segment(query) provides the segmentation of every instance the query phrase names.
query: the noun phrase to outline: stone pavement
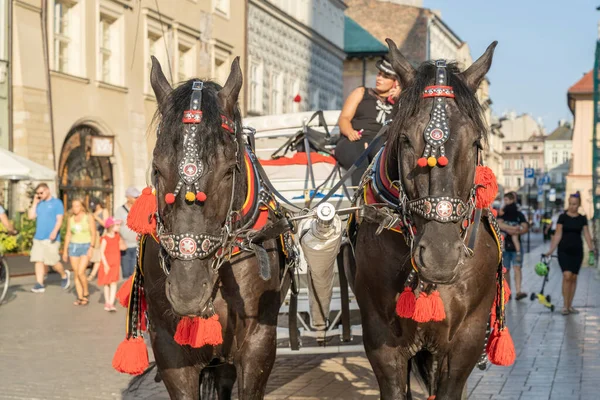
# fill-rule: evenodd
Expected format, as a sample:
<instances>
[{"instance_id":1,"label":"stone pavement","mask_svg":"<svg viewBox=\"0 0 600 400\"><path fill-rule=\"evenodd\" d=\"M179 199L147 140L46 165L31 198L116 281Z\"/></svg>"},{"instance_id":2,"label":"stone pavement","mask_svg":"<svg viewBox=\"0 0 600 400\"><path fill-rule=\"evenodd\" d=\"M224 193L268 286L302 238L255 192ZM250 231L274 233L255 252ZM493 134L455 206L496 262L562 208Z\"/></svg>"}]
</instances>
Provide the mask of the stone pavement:
<instances>
[{"instance_id":1,"label":"stone pavement","mask_svg":"<svg viewBox=\"0 0 600 400\"><path fill-rule=\"evenodd\" d=\"M33 277L13 278L8 301L0 307L0 399L168 399L163 384L153 382L153 372L130 388L130 377L113 371L111 365L112 354L124 335L124 313L121 308L115 315L104 312L100 290L92 285L90 306L73 307L74 294L64 293L58 285L56 274L51 274L46 294L33 294L28 291L33 283ZM595 280L595 270L583 268L574 305L582 312L578 315L561 316L560 271L555 260L545 293L551 294L558 311L552 313L537 302L526 299L519 302L511 300L507 311L509 327L514 338L518 356L514 366L507 368L491 366L485 371L474 371L468 382L469 399L569 399L599 398L600 376L600 281ZM378 393L376 381L364 353L353 354L278 356L267 390L267 399L378 399ZM542 280L527 267L524 287L530 292L539 290ZM526 265L531 266L538 260L540 248L526 257Z\"/></svg>"}]
</instances>

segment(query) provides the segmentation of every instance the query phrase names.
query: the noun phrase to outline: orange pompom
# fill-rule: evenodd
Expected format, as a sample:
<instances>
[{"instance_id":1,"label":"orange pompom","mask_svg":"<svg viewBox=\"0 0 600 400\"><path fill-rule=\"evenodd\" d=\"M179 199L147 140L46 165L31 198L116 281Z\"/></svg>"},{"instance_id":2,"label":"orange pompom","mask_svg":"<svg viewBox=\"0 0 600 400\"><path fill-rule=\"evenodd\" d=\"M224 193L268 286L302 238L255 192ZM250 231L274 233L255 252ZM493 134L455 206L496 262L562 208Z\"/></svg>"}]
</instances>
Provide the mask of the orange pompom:
<instances>
[{"instance_id":1,"label":"orange pompom","mask_svg":"<svg viewBox=\"0 0 600 400\"><path fill-rule=\"evenodd\" d=\"M119 289L116 294L116 298L123 307L128 307L129 303L130 295L132 287L133 279L133 275L132 275L125 281Z\"/></svg>"},{"instance_id":2,"label":"orange pompom","mask_svg":"<svg viewBox=\"0 0 600 400\"><path fill-rule=\"evenodd\" d=\"M446 315L443 302L440 296L439 291L435 290L429 295L432 307L432 320L438 322L442 321L446 319Z\"/></svg>"},{"instance_id":3,"label":"orange pompom","mask_svg":"<svg viewBox=\"0 0 600 400\"><path fill-rule=\"evenodd\" d=\"M203 192L197 192L196 196L196 200L200 202L202 202L206 201L207 197L207 195Z\"/></svg>"},{"instance_id":4,"label":"orange pompom","mask_svg":"<svg viewBox=\"0 0 600 400\"><path fill-rule=\"evenodd\" d=\"M417 163L419 167L426 167L427 165L427 158L423 157L418 159Z\"/></svg>"},{"instance_id":5,"label":"orange pompom","mask_svg":"<svg viewBox=\"0 0 600 400\"><path fill-rule=\"evenodd\" d=\"M168 204L173 204L175 201L175 195L172 193L167 193L165 196L165 202Z\"/></svg>"},{"instance_id":6,"label":"orange pompom","mask_svg":"<svg viewBox=\"0 0 600 400\"><path fill-rule=\"evenodd\" d=\"M437 161L439 165L439 166L444 167L447 165L448 165L448 158L445 156L440 156Z\"/></svg>"},{"instance_id":7,"label":"orange pompom","mask_svg":"<svg viewBox=\"0 0 600 400\"><path fill-rule=\"evenodd\" d=\"M476 204L477 208L482 209L489 208L498 194L498 186L496 178L493 172L489 167L483 166L476 166L475 183L478 186L476 192Z\"/></svg>"}]
</instances>

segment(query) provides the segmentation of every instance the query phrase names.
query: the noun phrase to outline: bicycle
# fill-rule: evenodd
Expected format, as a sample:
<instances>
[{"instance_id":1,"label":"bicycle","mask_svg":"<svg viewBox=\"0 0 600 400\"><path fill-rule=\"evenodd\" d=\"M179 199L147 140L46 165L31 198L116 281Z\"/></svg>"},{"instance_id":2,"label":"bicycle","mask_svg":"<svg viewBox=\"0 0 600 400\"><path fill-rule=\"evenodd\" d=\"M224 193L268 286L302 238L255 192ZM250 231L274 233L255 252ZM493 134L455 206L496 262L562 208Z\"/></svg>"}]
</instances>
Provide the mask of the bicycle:
<instances>
[{"instance_id":1,"label":"bicycle","mask_svg":"<svg viewBox=\"0 0 600 400\"><path fill-rule=\"evenodd\" d=\"M0 306L4 300L7 293L10 281L10 276L8 264L2 252L0 252Z\"/></svg>"},{"instance_id":2,"label":"bicycle","mask_svg":"<svg viewBox=\"0 0 600 400\"><path fill-rule=\"evenodd\" d=\"M7 294L10 281L10 272L8 264L1 249L0 250L0 306L5 298ZM17 231L13 231L8 233L11 235L17 235L18 233Z\"/></svg>"}]
</instances>

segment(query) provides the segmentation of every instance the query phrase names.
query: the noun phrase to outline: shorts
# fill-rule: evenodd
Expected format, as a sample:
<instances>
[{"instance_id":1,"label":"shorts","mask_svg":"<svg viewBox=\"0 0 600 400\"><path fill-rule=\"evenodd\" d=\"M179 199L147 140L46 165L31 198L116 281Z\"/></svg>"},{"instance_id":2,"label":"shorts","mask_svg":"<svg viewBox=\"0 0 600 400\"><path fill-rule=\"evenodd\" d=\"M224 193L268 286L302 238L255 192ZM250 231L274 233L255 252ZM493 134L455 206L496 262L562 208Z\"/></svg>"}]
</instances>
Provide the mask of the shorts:
<instances>
[{"instance_id":1,"label":"shorts","mask_svg":"<svg viewBox=\"0 0 600 400\"><path fill-rule=\"evenodd\" d=\"M508 270L513 266L519 266L522 264L516 262L517 254L516 252L512 251L503 251L503 263L504 267Z\"/></svg>"},{"instance_id":2,"label":"shorts","mask_svg":"<svg viewBox=\"0 0 600 400\"><path fill-rule=\"evenodd\" d=\"M101 250L98 246L97 248L94 248L92 256L90 260L91 263L97 263L101 262Z\"/></svg>"},{"instance_id":3,"label":"shorts","mask_svg":"<svg viewBox=\"0 0 600 400\"><path fill-rule=\"evenodd\" d=\"M68 255L71 257L79 257L87 255L88 252L92 244L88 243L70 243L68 247Z\"/></svg>"},{"instance_id":4,"label":"shorts","mask_svg":"<svg viewBox=\"0 0 600 400\"><path fill-rule=\"evenodd\" d=\"M60 245L60 241L40 240L34 239L30 254L30 261L34 263L42 262L46 265L53 266L59 263L60 259L59 249Z\"/></svg>"}]
</instances>

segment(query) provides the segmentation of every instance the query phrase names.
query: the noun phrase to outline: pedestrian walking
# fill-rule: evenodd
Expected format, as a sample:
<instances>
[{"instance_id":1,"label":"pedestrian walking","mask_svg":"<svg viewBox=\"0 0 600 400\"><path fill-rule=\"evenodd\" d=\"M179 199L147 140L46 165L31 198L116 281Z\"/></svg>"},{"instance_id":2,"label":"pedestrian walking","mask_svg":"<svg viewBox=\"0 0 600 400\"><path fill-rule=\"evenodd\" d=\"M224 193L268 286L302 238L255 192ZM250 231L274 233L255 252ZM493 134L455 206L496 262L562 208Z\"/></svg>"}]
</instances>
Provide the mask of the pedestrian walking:
<instances>
[{"instance_id":1,"label":"pedestrian walking","mask_svg":"<svg viewBox=\"0 0 600 400\"><path fill-rule=\"evenodd\" d=\"M126 249L121 252L121 265L123 278L128 278L133 274L136 261L137 234L130 229L129 229L125 223L120 232L121 236L126 244ZM125 221L127 220L128 213L136 199L140 196L140 191L134 187L130 187L126 189L126 203L118 208L115 213L115 217L120 220Z\"/></svg>"},{"instance_id":2,"label":"pedestrian walking","mask_svg":"<svg viewBox=\"0 0 600 400\"><path fill-rule=\"evenodd\" d=\"M61 287L66 290L70 287L70 280L71 276L70 271L64 269L60 261L59 246L60 248L60 229L63 221L64 213L64 207L62 201L52 196L48 185L44 183L40 183L36 188L32 205L28 211L28 218L36 221L36 230L34 235L32 247L29 260L35 264L36 283L31 290L33 293L41 293L45 292L44 280L46 273L46 266L51 266L61 277Z\"/></svg>"},{"instance_id":3,"label":"pedestrian walking","mask_svg":"<svg viewBox=\"0 0 600 400\"><path fill-rule=\"evenodd\" d=\"M104 286L104 297L105 301L104 310L111 312L117 312L114 306L117 289L117 283L119 279L121 266L121 255L120 251L127 248L119 233L121 221L112 217L108 217L105 222L105 231L100 242L101 260L102 266L99 270L98 275L98 284Z\"/></svg>"},{"instance_id":4,"label":"pedestrian walking","mask_svg":"<svg viewBox=\"0 0 600 400\"><path fill-rule=\"evenodd\" d=\"M108 211L99 199L92 199L90 202L90 209L96 225L97 234L96 237L96 242L94 245L94 250L90 261L93 265L92 272L88 275L87 280L91 281L95 279L100 267L102 254L100 248L100 240L104 232L106 219L109 217Z\"/></svg>"},{"instance_id":5,"label":"pedestrian walking","mask_svg":"<svg viewBox=\"0 0 600 400\"><path fill-rule=\"evenodd\" d=\"M77 294L77 299L73 305L87 305L89 301L89 291L86 270L92 255L93 251L92 243L96 243L96 226L93 217L87 210L84 203L81 199L73 199L71 205L71 215L68 219L63 254L63 262L69 259L74 273L74 277Z\"/></svg>"},{"instance_id":6,"label":"pedestrian walking","mask_svg":"<svg viewBox=\"0 0 600 400\"><path fill-rule=\"evenodd\" d=\"M576 289L577 279L584 257L584 253L582 237L582 232L590 249L595 249L591 236L588 225L587 217L578 212L581 205L581 197L579 191L569 197L567 210L558 217L555 234L553 236L550 248L546 255L549 256L558 248L558 261L563 274L562 291L564 304L562 312L563 315L574 314L579 314L578 310L572 307L572 304ZM594 256L594 251L590 250L590 256ZM590 257L593 264L593 258Z\"/></svg>"},{"instance_id":7,"label":"pedestrian walking","mask_svg":"<svg viewBox=\"0 0 600 400\"><path fill-rule=\"evenodd\" d=\"M6 230L9 235L13 235L17 233L13 226L11 222L8 218L6 214L6 211L2 205L1 203L0 205L0 226L3 226Z\"/></svg>"},{"instance_id":8,"label":"pedestrian walking","mask_svg":"<svg viewBox=\"0 0 600 400\"><path fill-rule=\"evenodd\" d=\"M516 299L520 300L528 296L527 294L521 291L522 281L522 273L521 268L522 258L518 252L514 242L519 242L519 247L522 247L520 240L521 235L525 234L530 227L524 215L518 210L516 202L516 195L513 191L505 194L504 199L505 206L503 216L497 220L500 228L505 235L503 257L504 266L507 271L506 276L506 280L510 288L510 271L514 268L514 277L516 293ZM518 235L518 241L513 241L512 235Z\"/></svg>"}]
</instances>

